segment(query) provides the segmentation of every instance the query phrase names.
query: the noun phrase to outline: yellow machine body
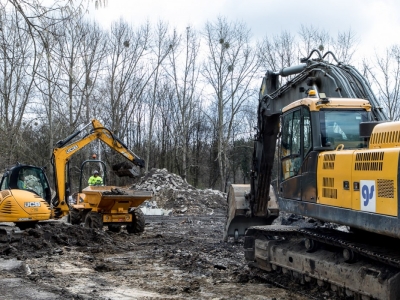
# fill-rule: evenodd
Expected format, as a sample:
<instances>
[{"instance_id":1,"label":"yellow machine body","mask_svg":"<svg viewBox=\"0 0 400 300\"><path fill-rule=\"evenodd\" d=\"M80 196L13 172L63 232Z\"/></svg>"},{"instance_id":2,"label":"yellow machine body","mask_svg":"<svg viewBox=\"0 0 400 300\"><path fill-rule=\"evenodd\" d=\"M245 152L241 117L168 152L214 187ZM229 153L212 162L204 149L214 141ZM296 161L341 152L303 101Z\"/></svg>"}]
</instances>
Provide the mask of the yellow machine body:
<instances>
[{"instance_id":1,"label":"yellow machine body","mask_svg":"<svg viewBox=\"0 0 400 300\"><path fill-rule=\"evenodd\" d=\"M349 209L357 211L363 211L381 215L398 216L398 194L397 190L399 154L400 148L390 148L388 149L346 150L340 150L323 152L318 156L317 187L318 194L316 203Z\"/></svg>"},{"instance_id":2,"label":"yellow machine body","mask_svg":"<svg viewBox=\"0 0 400 300\"><path fill-rule=\"evenodd\" d=\"M22 190L12 189L10 190L4 190L0 192L0 218L1 222L25 222L34 221L49 220L51 212L49 204L39 196L35 194L28 191Z\"/></svg>"},{"instance_id":3,"label":"yellow machine body","mask_svg":"<svg viewBox=\"0 0 400 300\"><path fill-rule=\"evenodd\" d=\"M82 190L82 192L77 194L77 204L72 207L79 210L86 210L101 213L103 218L104 223L116 223L132 222L132 215L129 211L130 208L139 206L146 200L151 199L154 193L147 191L130 191L125 195L105 195L102 193L117 189L120 187L112 186L89 186Z\"/></svg>"}]
</instances>

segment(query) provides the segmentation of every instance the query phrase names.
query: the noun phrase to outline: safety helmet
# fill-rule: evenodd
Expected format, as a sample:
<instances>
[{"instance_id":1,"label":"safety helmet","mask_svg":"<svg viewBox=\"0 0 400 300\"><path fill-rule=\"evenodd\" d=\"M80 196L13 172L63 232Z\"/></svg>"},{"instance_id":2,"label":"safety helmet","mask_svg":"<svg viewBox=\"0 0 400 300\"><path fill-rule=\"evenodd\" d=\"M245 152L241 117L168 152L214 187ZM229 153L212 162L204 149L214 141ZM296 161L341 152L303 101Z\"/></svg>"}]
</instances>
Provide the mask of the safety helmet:
<instances>
[{"instance_id":1,"label":"safety helmet","mask_svg":"<svg viewBox=\"0 0 400 300\"><path fill-rule=\"evenodd\" d=\"M96 170L92 172L94 173L92 174L98 174L100 173Z\"/></svg>"}]
</instances>

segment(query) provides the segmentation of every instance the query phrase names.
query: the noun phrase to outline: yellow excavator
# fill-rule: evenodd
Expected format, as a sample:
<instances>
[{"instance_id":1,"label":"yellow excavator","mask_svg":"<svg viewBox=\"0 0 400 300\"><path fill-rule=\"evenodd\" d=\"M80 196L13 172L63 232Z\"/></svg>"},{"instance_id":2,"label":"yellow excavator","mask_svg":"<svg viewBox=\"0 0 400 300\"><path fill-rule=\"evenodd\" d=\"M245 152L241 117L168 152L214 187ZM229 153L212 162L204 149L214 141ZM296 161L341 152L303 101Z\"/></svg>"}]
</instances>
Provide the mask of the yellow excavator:
<instances>
[{"instance_id":1,"label":"yellow excavator","mask_svg":"<svg viewBox=\"0 0 400 300\"><path fill-rule=\"evenodd\" d=\"M261 83L250 185L231 185L228 197L228 216L224 234L225 241L231 236L235 241L244 234L244 255L250 266L269 272L273 276L280 277L284 274L311 289L317 286L323 289L332 288L342 299L399 299L400 291L400 136L400 122L390 122L385 114L366 79L354 67L339 62L332 52L322 53L315 49L297 65L287 67L277 71L267 71ZM290 218L280 224L272 223L281 212L299 217L297 222L290 223ZM286 76L292 76L282 85Z\"/></svg>"},{"instance_id":2,"label":"yellow excavator","mask_svg":"<svg viewBox=\"0 0 400 300\"><path fill-rule=\"evenodd\" d=\"M138 206L148 199L152 198L152 192L143 191L123 190L116 186L89 186L82 189L83 169L87 163L103 164L103 169L107 170L104 162L94 159L86 161L82 164L80 176L80 184L78 192L72 195L69 172L69 161L73 155L95 140L100 140L129 161L140 168L144 166L144 161L136 155L118 138L98 121L94 119L82 128L64 139L56 143L51 160L54 170L55 196L52 197L49 182L46 176L44 169L36 166L18 164L6 171L1 179L0 188L0 222L15 222L20 229L32 227L39 221L60 218L67 215L69 220L72 224L84 223L86 227L95 228L102 228L104 224L111 230L116 232L120 230L122 225L126 225L126 230L130 233L141 233L144 229L144 216ZM125 168L130 164L122 163L117 168L113 168L114 173L120 176L128 176L133 177L139 174L134 167ZM80 134L92 124L92 129L80 139L74 139ZM106 183L106 176L103 182Z\"/></svg>"},{"instance_id":3,"label":"yellow excavator","mask_svg":"<svg viewBox=\"0 0 400 300\"><path fill-rule=\"evenodd\" d=\"M24 229L32 226L39 221L48 220L51 216L51 210L50 206L51 200L51 190L43 168L34 166L18 164L6 171L3 175L0 186L0 222L16 222L20 228Z\"/></svg>"}]
</instances>

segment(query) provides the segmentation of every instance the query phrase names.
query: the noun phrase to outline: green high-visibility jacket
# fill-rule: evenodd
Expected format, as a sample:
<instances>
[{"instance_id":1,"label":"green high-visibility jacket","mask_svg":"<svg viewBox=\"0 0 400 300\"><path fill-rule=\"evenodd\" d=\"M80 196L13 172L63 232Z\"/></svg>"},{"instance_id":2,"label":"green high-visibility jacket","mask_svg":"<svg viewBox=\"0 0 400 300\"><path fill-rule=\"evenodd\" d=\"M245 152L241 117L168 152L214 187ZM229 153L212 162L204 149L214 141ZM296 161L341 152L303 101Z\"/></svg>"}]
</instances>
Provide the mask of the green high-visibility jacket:
<instances>
[{"instance_id":1,"label":"green high-visibility jacket","mask_svg":"<svg viewBox=\"0 0 400 300\"><path fill-rule=\"evenodd\" d=\"M88 181L88 183L90 186L97 185L102 185L103 183L103 181L101 177L99 176L91 176Z\"/></svg>"}]
</instances>

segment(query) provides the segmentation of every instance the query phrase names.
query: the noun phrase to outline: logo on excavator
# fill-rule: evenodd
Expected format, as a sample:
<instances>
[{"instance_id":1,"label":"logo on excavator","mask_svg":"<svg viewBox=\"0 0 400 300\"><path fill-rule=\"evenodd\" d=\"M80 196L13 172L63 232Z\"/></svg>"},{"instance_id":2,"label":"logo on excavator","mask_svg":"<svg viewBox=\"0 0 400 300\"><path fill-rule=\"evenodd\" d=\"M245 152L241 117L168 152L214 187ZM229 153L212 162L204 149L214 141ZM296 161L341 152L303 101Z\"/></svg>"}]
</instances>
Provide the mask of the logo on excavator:
<instances>
[{"instance_id":1,"label":"logo on excavator","mask_svg":"<svg viewBox=\"0 0 400 300\"><path fill-rule=\"evenodd\" d=\"M66 152L67 154L79 148L78 145L75 145L70 148L66 150Z\"/></svg>"},{"instance_id":2,"label":"logo on excavator","mask_svg":"<svg viewBox=\"0 0 400 300\"><path fill-rule=\"evenodd\" d=\"M41 202L25 202L24 205L26 207L39 207L41 206L40 203Z\"/></svg>"},{"instance_id":3,"label":"logo on excavator","mask_svg":"<svg viewBox=\"0 0 400 300\"><path fill-rule=\"evenodd\" d=\"M375 212L376 212L376 194L375 181L373 180L360 180L360 191L361 209L362 211Z\"/></svg>"}]
</instances>

